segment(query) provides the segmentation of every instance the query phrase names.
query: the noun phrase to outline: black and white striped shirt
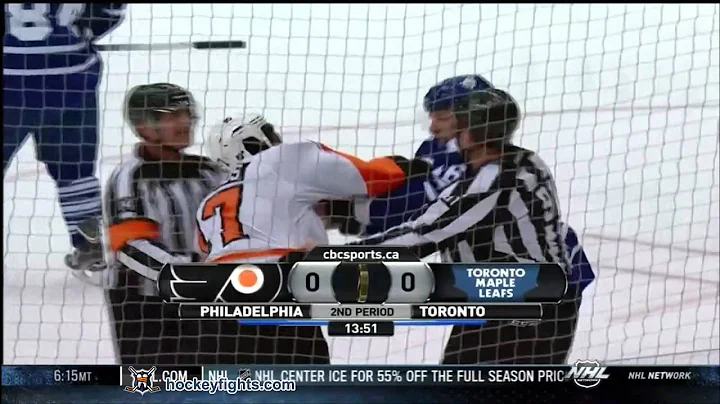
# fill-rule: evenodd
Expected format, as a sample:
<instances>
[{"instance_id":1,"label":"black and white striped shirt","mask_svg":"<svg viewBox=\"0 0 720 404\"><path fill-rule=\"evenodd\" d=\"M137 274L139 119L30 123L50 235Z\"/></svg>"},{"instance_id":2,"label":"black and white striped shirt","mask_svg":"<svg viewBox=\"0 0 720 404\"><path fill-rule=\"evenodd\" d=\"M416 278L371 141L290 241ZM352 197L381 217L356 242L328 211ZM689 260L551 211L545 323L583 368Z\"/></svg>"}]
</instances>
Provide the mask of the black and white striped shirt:
<instances>
[{"instance_id":1,"label":"black and white striped shirt","mask_svg":"<svg viewBox=\"0 0 720 404\"><path fill-rule=\"evenodd\" d=\"M201 201L223 181L226 175L219 167L206 158L192 155L184 155L181 161L159 161L150 159L139 147L133 158L117 167L109 179L104 200L104 214L113 255L110 260L148 279L144 294L150 294L162 266L167 263L178 262L189 262L197 251L197 234L195 216ZM110 286L115 285L116 279L109 279Z\"/></svg>"},{"instance_id":2,"label":"black and white striped shirt","mask_svg":"<svg viewBox=\"0 0 720 404\"><path fill-rule=\"evenodd\" d=\"M375 245L402 245L412 247L421 258L438 251L442 252L445 260L455 262L554 262L570 268L568 256L560 220L560 211L556 188L551 172L538 155L528 150L512 146L503 157L482 167L474 174L468 169L465 179L457 182L443 191L436 202L428 206L413 220L352 244Z\"/></svg>"}]
</instances>

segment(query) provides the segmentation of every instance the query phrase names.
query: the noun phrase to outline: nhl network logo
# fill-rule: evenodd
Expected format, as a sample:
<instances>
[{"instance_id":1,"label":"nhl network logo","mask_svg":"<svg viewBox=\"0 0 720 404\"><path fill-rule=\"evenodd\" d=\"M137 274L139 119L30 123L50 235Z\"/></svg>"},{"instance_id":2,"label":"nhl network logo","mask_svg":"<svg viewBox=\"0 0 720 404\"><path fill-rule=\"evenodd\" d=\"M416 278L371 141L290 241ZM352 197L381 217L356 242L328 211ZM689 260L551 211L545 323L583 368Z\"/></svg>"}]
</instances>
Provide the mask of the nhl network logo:
<instances>
[{"instance_id":1,"label":"nhl network logo","mask_svg":"<svg viewBox=\"0 0 720 404\"><path fill-rule=\"evenodd\" d=\"M578 360L565 376L566 380L572 379L577 386L584 388L592 388L598 386L601 381L609 378L609 375L605 374L607 367L602 367L598 360Z\"/></svg>"},{"instance_id":2,"label":"nhl network logo","mask_svg":"<svg viewBox=\"0 0 720 404\"><path fill-rule=\"evenodd\" d=\"M154 386L154 375L157 368L154 366L148 370L143 369L135 370L131 365L128 369L131 373L133 378L132 381L132 386L125 386L124 391L132 393L138 393L142 395L146 393L154 393L160 391L160 387Z\"/></svg>"}]
</instances>

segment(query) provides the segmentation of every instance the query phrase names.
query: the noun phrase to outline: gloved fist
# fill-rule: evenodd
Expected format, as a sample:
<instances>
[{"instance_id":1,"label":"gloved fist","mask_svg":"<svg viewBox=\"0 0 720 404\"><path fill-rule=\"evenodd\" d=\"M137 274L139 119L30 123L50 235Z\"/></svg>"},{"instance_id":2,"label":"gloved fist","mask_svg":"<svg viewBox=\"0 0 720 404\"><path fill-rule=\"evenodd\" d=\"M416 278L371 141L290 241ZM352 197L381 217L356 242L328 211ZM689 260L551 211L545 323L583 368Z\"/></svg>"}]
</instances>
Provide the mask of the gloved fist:
<instances>
[{"instance_id":1,"label":"gloved fist","mask_svg":"<svg viewBox=\"0 0 720 404\"><path fill-rule=\"evenodd\" d=\"M426 180L432 173L433 165L424 159L418 158L409 159L400 155L387 156L394 161L401 169L405 174L406 178L409 180Z\"/></svg>"},{"instance_id":2,"label":"gloved fist","mask_svg":"<svg viewBox=\"0 0 720 404\"><path fill-rule=\"evenodd\" d=\"M327 216L332 227L337 228L340 233L344 235L358 235L362 233L365 227L355 218L354 204L353 201L347 200L336 200L334 201L327 201L325 202L328 209Z\"/></svg>"}]
</instances>

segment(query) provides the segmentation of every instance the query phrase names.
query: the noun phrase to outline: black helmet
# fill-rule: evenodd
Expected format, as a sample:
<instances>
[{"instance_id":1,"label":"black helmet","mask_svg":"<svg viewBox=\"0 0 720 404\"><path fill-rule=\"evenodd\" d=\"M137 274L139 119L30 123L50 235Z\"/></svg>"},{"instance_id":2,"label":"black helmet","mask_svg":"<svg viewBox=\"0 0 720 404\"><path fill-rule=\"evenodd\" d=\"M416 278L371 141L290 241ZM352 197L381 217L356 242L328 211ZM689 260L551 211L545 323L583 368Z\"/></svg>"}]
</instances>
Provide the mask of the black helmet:
<instances>
[{"instance_id":1,"label":"black helmet","mask_svg":"<svg viewBox=\"0 0 720 404\"><path fill-rule=\"evenodd\" d=\"M159 114L170 114L183 109L187 110L192 118L197 118L196 104L192 94L187 90L177 85L166 83L152 83L154 84L140 85L135 87L130 90L126 96L124 106L125 118L133 127L143 121L155 121L159 118Z\"/></svg>"},{"instance_id":2,"label":"black helmet","mask_svg":"<svg viewBox=\"0 0 720 404\"><path fill-rule=\"evenodd\" d=\"M520 107L513 97L503 90L491 88L486 90L471 93L467 104L461 105L455 109L455 115L458 122L458 130L468 130L475 141L488 147L498 149L502 148L503 144L508 143L512 140L512 136L517 128L521 119Z\"/></svg>"}]
</instances>

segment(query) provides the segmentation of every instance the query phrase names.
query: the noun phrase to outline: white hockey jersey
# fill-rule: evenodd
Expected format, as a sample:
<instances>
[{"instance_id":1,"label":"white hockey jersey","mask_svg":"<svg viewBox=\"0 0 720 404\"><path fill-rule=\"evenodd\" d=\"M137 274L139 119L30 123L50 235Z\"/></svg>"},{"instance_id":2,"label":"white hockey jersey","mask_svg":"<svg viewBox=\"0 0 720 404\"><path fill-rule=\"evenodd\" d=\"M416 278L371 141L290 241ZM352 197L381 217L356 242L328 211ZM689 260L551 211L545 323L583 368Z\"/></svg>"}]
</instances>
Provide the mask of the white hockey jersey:
<instances>
[{"instance_id":1,"label":"white hockey jersey","mask_svg":"<svg viewBox=\"0 0 720 404\"><path fill-rule=\"evenodd\" d=\"M293 251L305 250L315 245L328 243L327 231L321 218L314 209L321 200L354 199L356 219L362 223L369 222L369 198L390 192L405 184L405 174L391 158L379 158L367 161L331 149L318 143L302 142L276 146L257 154L245 168L243 180L225 184L209 195L201 204L197 214L200 250L208 255L207 260L213 262L274 261Z\"/></svg>"}]
</instances>

